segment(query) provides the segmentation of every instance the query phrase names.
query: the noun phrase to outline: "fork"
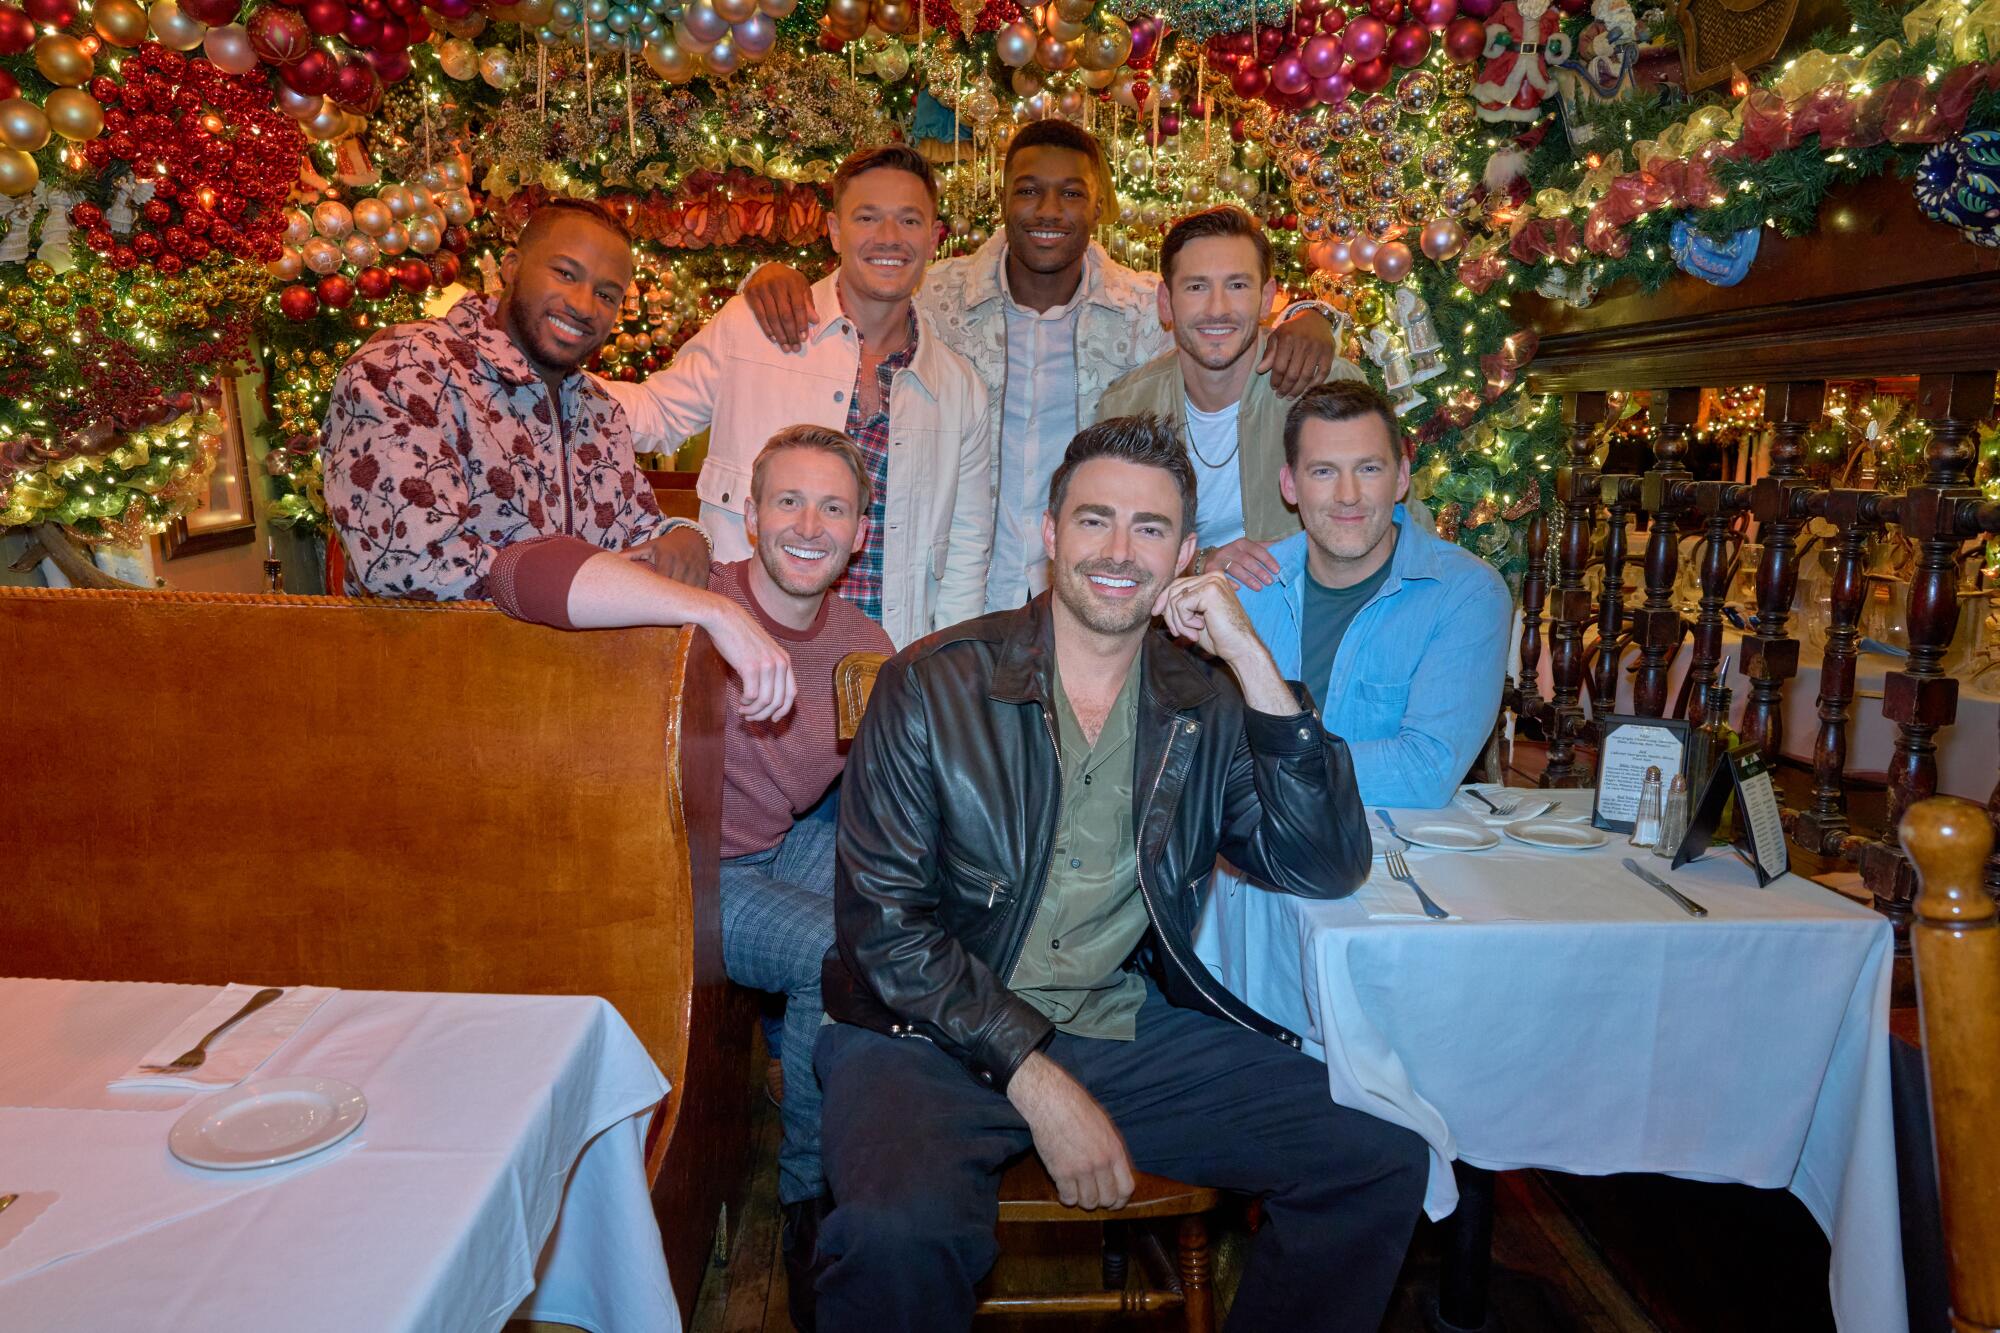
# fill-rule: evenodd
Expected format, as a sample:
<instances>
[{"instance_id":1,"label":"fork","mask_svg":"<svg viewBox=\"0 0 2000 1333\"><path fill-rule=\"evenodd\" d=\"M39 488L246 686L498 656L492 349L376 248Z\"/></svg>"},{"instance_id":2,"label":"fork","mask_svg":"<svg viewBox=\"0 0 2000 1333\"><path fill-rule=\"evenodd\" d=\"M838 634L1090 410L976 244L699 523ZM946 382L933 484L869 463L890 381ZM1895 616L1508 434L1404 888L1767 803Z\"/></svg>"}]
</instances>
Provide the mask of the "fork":
<instances>
[{"instance_id":1,"label":"fork","mask_svg":"<svg viewBox=\"0 0 2000 1333\"><path fill-rule=\"evenodd\" d=\"M200 1067L205 1061L208 1044L242 1020L281 997L285 992L280 988L266 988L259 991L233 1015L208 1033L191 1049L164 1065L142 1065L141 1068L152 1071L189 1070Z\"/></svg>"},{"instance_id":2,"label":"fork","mask_svg":"<svg viewBox=\"0 0 2000 1333\"><path fill-rule=\"evenodd\" d=\"M1513 798L1504 805L1497 804L1476 788L1468 786L1466 791L1483 804L1497 816L1502 817L1511 816L1520 810L1528 798L1522 796Z\"/></svg>"},{"instance_id":3,"label":"fork","mask_svg":"<svg viewBox=\"0 0 2000 1333\"><path fill-rule=\"evenodd\" d=\"M1450 914L1431 899L1413 877L1401 852L1393 851L1386 854L1385 865L1391 878L1411 889L1417 896L1427 917L1436 920L1448 920Z\"/></svg>"}]
</instances>

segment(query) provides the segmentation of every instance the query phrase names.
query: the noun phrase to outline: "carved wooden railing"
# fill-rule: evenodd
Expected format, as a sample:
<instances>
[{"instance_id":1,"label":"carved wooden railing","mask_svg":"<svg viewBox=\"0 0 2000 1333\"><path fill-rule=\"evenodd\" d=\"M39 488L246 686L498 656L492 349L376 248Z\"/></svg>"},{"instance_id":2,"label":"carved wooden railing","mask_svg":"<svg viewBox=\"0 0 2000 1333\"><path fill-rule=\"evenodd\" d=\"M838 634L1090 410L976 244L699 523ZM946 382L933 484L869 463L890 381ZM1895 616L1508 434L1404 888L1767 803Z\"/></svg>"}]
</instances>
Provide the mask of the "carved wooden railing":
<instances>
[{"instance_id":1,"label":"carved wooden railing","mask_svg":"<svg viewBox=\"0 0 2000 1333\"><path fill-rule=\"evenodd\" d=\"M1795 844L1825 858L1853 863L1905 948L1916 878L1893 832L1912 805L1937 793L1937 736L1957 715L1958 683L1941 670L1959 619L1957 554L1967 539L2000 532L2000 506L1973 489L1975 425L1994 410L1995 371L1991 368L1920 375L1915 413L1931 431L1924 477L1902 494L1820 487L1807 482L1803 465L1805 436L1823 414L1825 380L1783 380L1765 385L1765 418L1772 431L1769 471L1752 484L1694 480L1682 463L1701 401L1700 387L1670 386L1652 393L1655 466L1641 476L1598 474L1592 462L1596 433L1609 414L1605 391L1583 390L1564 394L1569 462L1558 472L1556 527L1538 517L1528 531L1520 684L1509 696L1519 714L1540 724L1549 742L1544 785L1586 785L1592 778L1586 750L1616 701L1624 634L1637 651L1633 710L1642 716L1666 716L1670 671L1688 629L1674 598L1683 535L1695 533L1701 595L1692 626L1688 717L1697 723L1723 656L1726 594L1735 565L1734 526L1746 515L1755 522L1760 552L1755 607L1736 668L1748 682L1740 731L1771 762L1783 752L1783 691L1799 670L1799 643L1789 623L1798 578L1799 536L1810 519L1836 528L1831 628L1820 678L1810 796L1803 808L1784 810L1786 827ZM1887 767L1887 814L1882 838L1855 832L1847 805L1848 736L1864 589L1864 554L1870 540L1894 528L1919 552L1907 602L1908 659L1884 681L1883 714L1898 730ZM1627 609L1622 598L1627 519L1637 511L1649 516L1640 605ZM1593 600L1585 580L1600 519L1605 522L1603 595ZM1595 626L1599 646L1585 712L1586 633ZM1543 643L1549 646L1550 698L1537 696ZM1988 890L2000 897L2000 857L1985 871ZM2000 782L1987 807L2000 825Z\"/></svg>"}]
</instances>

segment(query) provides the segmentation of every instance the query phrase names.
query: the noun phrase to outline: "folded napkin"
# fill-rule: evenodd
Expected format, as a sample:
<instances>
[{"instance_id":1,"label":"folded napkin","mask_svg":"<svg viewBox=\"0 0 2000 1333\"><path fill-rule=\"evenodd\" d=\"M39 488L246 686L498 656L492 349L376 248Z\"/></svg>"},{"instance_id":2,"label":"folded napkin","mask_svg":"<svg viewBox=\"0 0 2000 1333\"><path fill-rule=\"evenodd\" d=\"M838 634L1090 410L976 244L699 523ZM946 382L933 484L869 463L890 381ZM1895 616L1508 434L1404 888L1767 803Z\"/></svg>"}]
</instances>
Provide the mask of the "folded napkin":
<instances>
[{"instance_id":1,"label":"folded napkin","mask_svg":"<svg viewBox=\"0 0 2000 1333\"><path fill-rule=\"evenodd\" d=\"M1403 920L1432 921L1424 912L1414 892L1406 886L1377 873L1363 883L1355 892L1354 898L1363 905L1370 920L1399 921ZM1454 913L1447 919L1455 921L1463 919ZM1450 905L1440 902L1440 906L1450 911Z\"/></svg>"},{"instance_id":2,"label":"folded napkin","mask_svg":"<svg viewBox=\"0 0 2000 1333\"><path fill-rule=\"evenodd\" d=\"M232 983L146 1052L137 1065L107 1085L113 1089L182 1088L219 1089L236 1085L253 1073L336 992L331 988L297 986L229 1029L208 1046L205 1061L196 1069L163 1071L145 1070L144 1065L165 1065L192 1048L208 1033L242 1008L263 987Z\"/></svg>"},{"instance_id":3,"label":"folded napkin","mask_svg":"<svg viewBox=\"0 0 2000 1333\"><path fill-rule=\"evenodd\" d=\"M1471 784L1455 793L1452 804L1455 809L1474 816L1490 827L1498 827L1526 818L1545 818L1568 822L1587 820L1591 812L1588 803L1579 808L1566 805L1560 793L1530 789L1511 789L1499 784ZM1498 805L1505 806L1516 797L1526 797L1520 808L1510 815L1498 815L1471 794L1475 789ZM1582 796L1589 799L1590 791L1583 790Z\"/></svg>"}]
</instances>

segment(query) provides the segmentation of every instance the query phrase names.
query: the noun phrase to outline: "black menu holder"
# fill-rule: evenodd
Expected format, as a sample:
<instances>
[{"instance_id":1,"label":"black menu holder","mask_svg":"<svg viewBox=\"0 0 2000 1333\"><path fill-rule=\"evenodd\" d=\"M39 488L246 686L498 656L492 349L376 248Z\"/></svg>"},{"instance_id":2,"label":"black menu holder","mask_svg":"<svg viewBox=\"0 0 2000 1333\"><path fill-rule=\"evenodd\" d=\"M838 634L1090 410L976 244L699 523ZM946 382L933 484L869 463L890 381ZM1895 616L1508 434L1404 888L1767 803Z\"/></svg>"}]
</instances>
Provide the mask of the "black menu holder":
<instances>
[{"instance_id":1,"label":"black menu holder","mask_svg":"<svg viewBox=\"0 0 2000 1333\"><path fill-rule=\"evenodd\" d=\"M1753 746L1740 746L1729 750L1715 767L1703 789L1695 795L1686 831L1670 865L1676 869L1706 854L1730 797L1734 795L1738 817L1734 848L1755 871L1760 888L1787 871L1788 858L1778 801L1768 767Z\"/></svg>"}]
</instances>

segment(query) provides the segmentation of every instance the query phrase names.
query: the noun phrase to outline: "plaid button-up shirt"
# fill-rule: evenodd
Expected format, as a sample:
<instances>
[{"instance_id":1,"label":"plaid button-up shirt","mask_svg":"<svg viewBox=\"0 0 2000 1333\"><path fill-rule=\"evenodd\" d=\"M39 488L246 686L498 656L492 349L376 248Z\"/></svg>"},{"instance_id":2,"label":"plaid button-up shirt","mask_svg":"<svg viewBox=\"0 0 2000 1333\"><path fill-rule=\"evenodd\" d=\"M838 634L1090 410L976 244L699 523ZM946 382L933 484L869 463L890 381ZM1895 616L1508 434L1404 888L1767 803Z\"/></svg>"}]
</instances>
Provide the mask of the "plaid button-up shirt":
<instances>
[{"instance_id":1,"label":"plaid button-up shirt","mask_svg":"<svg viewBox=\"0 0 2000 1333\"><path fill-rule=\"evenodd\" d=\"M875 370L881 407L871 416L863 418L862 375L866 373L865 364L857 367L855 386L851 394L845 430L859 449L869 469L873 494L867 515L868 531L865 546L855 551L835 591L878 623L882 620L884 527L889 474L890 425L889 405L892 385L896 372L910 365L916 355L919 333L914 311L910 314L907 340L900 350L879 362Z\"/></svg>"}]
</instances>

